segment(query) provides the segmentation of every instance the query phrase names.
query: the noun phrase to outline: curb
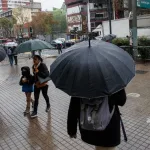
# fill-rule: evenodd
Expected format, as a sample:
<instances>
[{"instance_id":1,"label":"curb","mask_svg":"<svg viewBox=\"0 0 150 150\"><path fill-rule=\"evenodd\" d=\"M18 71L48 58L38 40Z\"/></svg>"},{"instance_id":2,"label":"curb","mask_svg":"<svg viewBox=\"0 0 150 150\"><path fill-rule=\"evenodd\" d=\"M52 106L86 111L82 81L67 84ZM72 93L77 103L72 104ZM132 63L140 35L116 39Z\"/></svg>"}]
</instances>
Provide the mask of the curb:
<instances>
[{"instance_id":1,"label":"curb","mask_svg":"<svg viewBox=\"0 0 150 150\"><path fill-rule=\"evenodd\" d=\"M51 55L47 56L43 56L43 58L57 58L59 56L54 55Z\"/></svg>"}]
</instances>

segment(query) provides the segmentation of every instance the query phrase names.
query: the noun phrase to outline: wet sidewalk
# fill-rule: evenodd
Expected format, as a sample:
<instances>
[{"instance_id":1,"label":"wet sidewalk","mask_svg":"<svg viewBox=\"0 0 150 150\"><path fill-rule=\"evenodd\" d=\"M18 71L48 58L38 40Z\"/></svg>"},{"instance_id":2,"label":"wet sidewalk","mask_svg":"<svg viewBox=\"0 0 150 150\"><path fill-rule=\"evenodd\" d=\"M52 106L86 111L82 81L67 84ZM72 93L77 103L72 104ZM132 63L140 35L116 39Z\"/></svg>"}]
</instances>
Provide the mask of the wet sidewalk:
<instances>
[{"instance_id":1,"label":"wet sidewalk","mask_svg":"<svg viewBox=\"0 0 150 150\"><path fill-rule=\"evenodd\" d=\"M30 66L31 68L32 61L27 59L23 59L19 61L19 66L10 67L8 64L0 64L0 150L65 150L94 150L94 147L85 143L81 142L79 131L76 139L70 139L67 134L66 123L67 125L67 114L69 103L69 96L54 87L53 83L50 80L49 85L49 93L51 105L51 110L48 114L44 111L46 106L45 101L42 96L40 97L38 114L38 118L32 119L28 116L24 117L23 112L25 108L25 95L21 92L21 88L18 83L20 78L20 68L25 65ZM129 142L125 143L122 137L122 142L118 149L119 150L150 150L150 85L150 64L144 65L137 64L137 74L135 79L131 82L126 90L128 95L128 99L126 105L121 110L128 137L128 141ZM45 61L48 66L55 60L51 58L47 58Z\"/></svg>"}]
</instances>

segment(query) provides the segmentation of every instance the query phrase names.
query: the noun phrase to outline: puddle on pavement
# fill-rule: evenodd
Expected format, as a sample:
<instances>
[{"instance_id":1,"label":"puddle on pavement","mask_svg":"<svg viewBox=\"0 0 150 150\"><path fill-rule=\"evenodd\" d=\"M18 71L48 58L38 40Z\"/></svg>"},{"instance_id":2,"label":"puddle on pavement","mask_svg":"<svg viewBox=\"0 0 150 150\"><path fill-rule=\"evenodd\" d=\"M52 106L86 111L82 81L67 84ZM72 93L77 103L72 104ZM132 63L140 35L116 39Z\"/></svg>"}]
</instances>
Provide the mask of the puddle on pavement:
<instances>
[{"instance_id":1,"label":"puddle on pavement","mask_svg":"<svg viewBox=\"0 0 150 150\"><path fill-rule=\"evenodd\" d=\"M150 123L150 117L146 119L148 120L146 121L149 125Z\"/></svg>"},{"instance_id":2,"label":"puddle on pavement","mask_svg":"<svg viewBox=\"0 0 150 150\"><path fill-rule=\"evenodd\" d=\"M126 95L130 97L136 98L140 97L140 94L136 93L130 93Z\"/></svg>"}]
</instances>

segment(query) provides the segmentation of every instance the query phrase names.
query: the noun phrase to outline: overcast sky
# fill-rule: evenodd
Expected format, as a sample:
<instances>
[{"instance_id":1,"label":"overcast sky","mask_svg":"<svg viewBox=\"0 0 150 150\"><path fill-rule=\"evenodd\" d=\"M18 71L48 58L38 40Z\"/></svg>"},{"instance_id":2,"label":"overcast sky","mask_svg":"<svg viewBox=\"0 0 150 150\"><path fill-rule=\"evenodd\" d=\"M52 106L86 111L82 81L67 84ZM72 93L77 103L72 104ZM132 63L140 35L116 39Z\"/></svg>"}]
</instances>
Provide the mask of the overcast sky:
<instances>
[{"instance_id":1,"label":"overcast sky","mask_svg":"<svg viewBox=\"0 0 150 150\"><path fill-rule=\"evenodd\" d=\"M45 9L49 10L52 10L53 7L60 8L62 5L64 1L65 0L33 0L36 2L41 2L42 6L42 10L47 10Z\"/></svg>"}]
</instances>

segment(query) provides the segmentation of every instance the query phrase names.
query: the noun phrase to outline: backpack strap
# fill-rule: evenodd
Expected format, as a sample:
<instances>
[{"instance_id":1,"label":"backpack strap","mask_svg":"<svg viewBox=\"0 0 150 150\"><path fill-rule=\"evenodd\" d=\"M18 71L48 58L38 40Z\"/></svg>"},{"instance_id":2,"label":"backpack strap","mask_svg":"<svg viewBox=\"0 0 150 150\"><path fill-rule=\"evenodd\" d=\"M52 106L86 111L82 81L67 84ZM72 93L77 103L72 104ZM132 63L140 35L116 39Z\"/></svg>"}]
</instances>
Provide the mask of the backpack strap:
<instances>
[{"instance_id":1,"label":"backpack strap","mask_svg":"<svg viewBox=\"0 0 150 150\"><path fill-rule=\"evenodd\" d=\"M120 121L123 133L125 142L127 142L128 141L125 129L123 121L121 116L122 114L121 115L118 105L117 108L117 112L118 112L120 117Z\"/></svg>"},{"instance_id":2,"label":"backpack strap","mask_svg":"<svg viewBox=\"0 0 150 150\"><path fill-rule=\"evenodd\" d=\"M80 101L81 105L80 103L81 107L81 111L84 112L85 108L85 104L82 103L82 99L83 100L82 98ZM84 119L85 121L84 115L83 113L80 117L82 121L83 122L80 122L82 126L84 123Z\"/></svg>"}]
</instances>

